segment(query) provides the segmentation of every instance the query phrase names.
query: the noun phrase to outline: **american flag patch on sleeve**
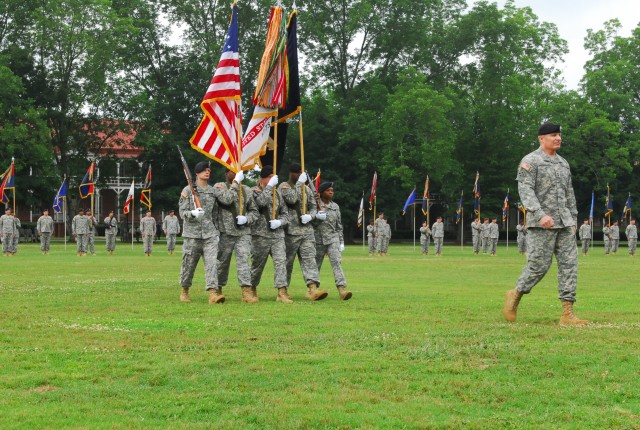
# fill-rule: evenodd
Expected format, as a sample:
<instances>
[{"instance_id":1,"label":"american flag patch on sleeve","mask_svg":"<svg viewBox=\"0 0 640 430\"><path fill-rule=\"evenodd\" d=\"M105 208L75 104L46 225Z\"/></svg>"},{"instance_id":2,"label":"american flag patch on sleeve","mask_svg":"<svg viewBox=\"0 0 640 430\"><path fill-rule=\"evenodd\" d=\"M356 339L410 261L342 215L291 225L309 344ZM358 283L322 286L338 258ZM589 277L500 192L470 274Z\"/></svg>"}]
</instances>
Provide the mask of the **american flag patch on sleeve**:
<instances>
[{"instance_id":1,"label":"american flag patch on sleeve","mask_svg":"<svg viewBox=\"0 0 640 430\"><path fill-rule=\"evenodd\" d=\"M520 167L528 172L530 171L531 167L532 166L528 163L523 161L520 166Z\"/></svg>"}]
</instances>

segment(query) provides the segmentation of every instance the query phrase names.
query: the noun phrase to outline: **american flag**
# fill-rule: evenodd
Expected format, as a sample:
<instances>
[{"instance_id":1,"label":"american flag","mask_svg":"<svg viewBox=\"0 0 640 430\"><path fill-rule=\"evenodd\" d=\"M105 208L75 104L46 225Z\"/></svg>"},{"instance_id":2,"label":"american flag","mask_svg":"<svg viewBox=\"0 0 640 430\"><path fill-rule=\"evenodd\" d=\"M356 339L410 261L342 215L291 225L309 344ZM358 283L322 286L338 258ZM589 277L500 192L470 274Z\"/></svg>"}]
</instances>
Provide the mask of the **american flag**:
<instances>
[{"instance_id":1,"label":"american flag","mask_svg":"<svg viewBox=\"0 0 640 430\"><path fill-rule=\"evenodd\" d=\"M376 171L373 176L371 192L369 202L370 206L370 210L371 210L373 206L373 202L374 202L376 198L377 182L378 182L377 177L377 171Z\"/></svg>"},{"instance_id":2,"label":"american flag","mask_svg":"<svg viewBox=\"0 0 640 430\"><path fill-rule=\"evenodd\" d=\"M241 94L239 60L237 5L233 4L231 21L217 68L201 104L201 108L204 112L204 117L190 141L193 148L236 172L239 170L238 149L241 132Z\"/></svg>"}]
</instances>

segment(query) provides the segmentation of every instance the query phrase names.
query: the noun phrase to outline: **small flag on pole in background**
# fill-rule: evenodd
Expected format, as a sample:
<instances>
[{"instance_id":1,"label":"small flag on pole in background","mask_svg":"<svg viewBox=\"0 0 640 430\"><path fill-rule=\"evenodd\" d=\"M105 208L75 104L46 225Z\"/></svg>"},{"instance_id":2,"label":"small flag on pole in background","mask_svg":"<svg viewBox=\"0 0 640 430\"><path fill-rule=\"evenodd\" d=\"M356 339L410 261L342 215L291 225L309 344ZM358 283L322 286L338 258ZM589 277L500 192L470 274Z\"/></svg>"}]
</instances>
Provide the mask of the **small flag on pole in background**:
<instances>
[{"instance_id":1,"label":"small flag on pole in background","mask_svg":"<svg viewBox=\"0 0 640 430\"><path fill-rule=\"evenodd\" d=\"M55 212L59 213L63 212L64 204L64 200L66 199L67 189L67 182L65 177L55 197L52 205Z\"/></svg>"},{"instance_id":2,"label":"small flag on pole in background","mask_svg":"<svg viewBox=\"0 0 640 430\"><path fill-rule=\"evenodd\" d=\"M151 164L148 169L148 170L140 197L140 202L145 205L150 210L152 206L151 197L152 171Z\"/></svg>"},{"instance_id":3,"label":"small flag on pole in background","mask_svg":"<svg viewBox=\"0 0 640 430\"><path fill-rule=\"evenodd\" d=\"M503 214L502 218L503 222L506 221L507 217L508 217L509 205L509 193L508 191L504 200L503 207Z\"/></svg>"},{"instance_id":4,"label":"small flag on pole in background","mask_svg":"<svg viewBox=\"0 0 640 430\"><path fill-rule=\"evenodd\" d=\"M630 192L627 200L623 209L623 212L621 218L625 221L627 217L629 212L631 211L631 201Z\"/></svg>"},{"instance_id":5,"label":"small flag on pole in background","mask_svg":"<svg viewBox=\"0 0 640 430\"><path fill-rule=\"evenodd\" d=\"M606 205L606 209L605 216L609 216L613 211L613 206L611 197L610 188L608 184L607 186L607 190Z\"/></svg>"},{"instance_id":6,"label":"small flag on pole in background","mask_svg":"<svg viewBox=\"0 0 640 430\"><path fill-rule=\"evenodd\" d=\"M461 190L461 196L459 201L459 205L456 211L456 224L457 224L461 221L463 208L463 193Z\"/></svg>"},{"instance_id":7,"label":"small flag on pole in background","mask_svg":"<svg viewBox=\"0 0 640 430\"><path fill-rule=\"evenodd\" d=\"M425 216L429 211L428 202L429 204L429 177L427 176L425 183L424 194L423 193L422 211Z\"/></svg>"},{"instance_id":8,"label":"small flag on pole in background","mask_svg":"<svg viewBox=\"0 0 640 430\"><path fill-rule=\"evenodd\" d=\"M364 219L364 197L361 198L361 199L358 217L358 227L361 227L363 223Z\"/></svg>"},{"instance_id":9,"label":"small flag on pole in background","mask_svg":"<svg viewBox=\"0 0 640 430\"><path fill-rule=\"evenodd\" d=\"M90 165L79 187L80 198L84 199L88 197L94 193L94 178L95 160L92 160Z\"/></svg>"},{"instance_id":10,"label":"small flag on pole in background","mask_svg":"<svg viewBox=\"0 0 640 430\"><path fill-rule=\"evenodd\" d=\"M15 189L15 168L13 160L10 166L0 177L0 195L1 203L7 205L11 199L5 194L6 190Z\"/></svg>"},{"instance_id":11,"label":"small flag on pole in background","mask_svg":"<svg viewBox=\"0 0 640 430\"><path fill-rule=\"evenodd\" d=\"M479 179L479 172L477 172L474 184L474 188L473 190L475 198L474 203L474 213L479 216L480 214L480 205L479 201L481 197L481 193Z\"/></svg>"},{"instance_id":12,"label":"small flag on pole in background","mask_svg":"<svg viewBox=\"0 0 640 430\"><path fill-rule=\"evenodd\" d=\"M403 216L406 212L407 208L411 205L416 203L416 189L414 188L412 192L411 192L404 205L403 210Z\"/></svg>"},{"instance_id":13,"label":"small flag on pole in background","mask_svg":"<svg viewBox=\"0 0 640 430\"><path fill-rule=\"evenodd\" d=\"M373 176L371 192L369 202L370 206L370 210L372 210L373 206L373 204L376 198L377 182L378 182L377 177L377 171L376 171Z\"/></svg>"},{"instance_id":14,"label":"small flag on pole in background","mask_svg":"<svg viewBox=\"0 0 640 430\"><path fill-rule=\"evenodd\" d=\"M134 181L132 181L124 206L123 210L124 214L128 214L130 212L132 201L133 203L134 195Z\"/></svg>"}]
</instances>

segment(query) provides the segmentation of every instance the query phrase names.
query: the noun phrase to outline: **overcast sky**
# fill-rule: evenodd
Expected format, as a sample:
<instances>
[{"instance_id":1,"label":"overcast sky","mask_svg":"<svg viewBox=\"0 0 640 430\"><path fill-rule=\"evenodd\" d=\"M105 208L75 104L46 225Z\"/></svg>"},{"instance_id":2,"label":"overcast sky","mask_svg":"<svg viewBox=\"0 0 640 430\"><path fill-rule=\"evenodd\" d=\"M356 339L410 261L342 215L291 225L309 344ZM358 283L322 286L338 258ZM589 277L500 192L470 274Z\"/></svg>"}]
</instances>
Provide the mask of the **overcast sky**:
<instances>
[{"instance_id":1,"label":"overcast sky","mask_svg":"<svg viewBox=\"0 0 640 430\"><path fill-rule=\"evenodd\" d=\"M561 37L568 42L569 53L564 58L565 62L558 65L563 74L568 89L577 89L580 80L584 73L583 67L589 56L583 46L588 29L601 30L605 21L616 18L622 23L622 29L618 35L625 37L629 37L640 21L640 0L515 0L516 7L530 7L540 20L546 22L552 22L557 25ZM505 0L496 0L501 7L505 4ZM469 4L473 4L473 0L469 0Z\"/></svg>"}]
</instances>

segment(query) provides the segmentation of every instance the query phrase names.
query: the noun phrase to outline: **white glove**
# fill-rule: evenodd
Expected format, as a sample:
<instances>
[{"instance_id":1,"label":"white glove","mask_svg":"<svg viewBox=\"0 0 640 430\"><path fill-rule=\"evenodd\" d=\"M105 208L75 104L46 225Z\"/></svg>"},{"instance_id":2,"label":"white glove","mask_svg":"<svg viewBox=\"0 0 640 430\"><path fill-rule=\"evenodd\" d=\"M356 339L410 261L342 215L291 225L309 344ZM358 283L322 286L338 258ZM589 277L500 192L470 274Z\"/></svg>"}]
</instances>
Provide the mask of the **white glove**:
<instances>
[{"instance_id":1,"label":"white glove","mask_svg":"<svg viewBox=\"0 0 640 430\"><path fill-rule=\"evenodd\" d=\"M270 225L270 228L274 230L278 228L282 225L282 223L281 221L276 219L277 220L271 220L269 221Z\"/></svg>"},{"instance_id":2,"label":"white glove","mask_svg":"<svg viewBox=\"0 0 640 430\"><path fill-rule=\"evenodd\" d=\"M205 212L202 208L197 208L191 211L191 215L195 218L200 218L204 216Z\"/></svg>"},{"instance_id":3,"label":"white glove","mask_svg":"<svg viewBox=\"0 0 640 430\"><path fill-rule=\"evenodd\" d=\"M312 220L312 216L308 214L304 214L300 216L301 222L302 224L306 224Z\"/></svg>"},{"instance_id":4,"label":"white glove","mask_svg":"<svg viewBox=\"0 0 640 430\"><path fill-rule=\"evenodd\" d=\"M344 243L340 243L339 247L339 251L342 253L344 251L345 247Z\"/></svg>"},{"instance_id":5,"label":"white glove","mask_svg":"<svg viewBox=\"0 0 640 430\"><path fill-rule=\"evenodd\" d=\"M244 175L242 171L238 171L235 176L233 181L239 183L244 179Z\"/></svg>"},{"instance_id":6,"label":"white glove","mask_svg":"<svg viewBox=\"0 0 640 430\"><path fill-rule=\"evenodd\" d=\"M239 225L243 225L247 223L247 217L243 215L239 215L235 218L237 219L237 224Z\"/></svg>"},{"instance_id":7,"label":"white glove","mask_svg":"<svg viewBox=\"0 0 640 430\"><path fill-rule=\"evenodd\" d=\"M277 175L273 175L270 179L267 185L273 187L275 187L278 183L278 177Z\"/></svg>"},{"instance_id":8,"label":"white glove","mask_svg":"<svg viewBox=\"0 0 640 430\"><path fill-rule=\"evenodd\" d=\"M306 183L308 178L306 172L302 172L297 181L297 183L302 184Z\"/></svg>"},{"instance_id":9,"label":"white glove","mask_svg":"<svg viewBox=\"0 0 640 430\"><path fill-rule=\"evenodd\" d=\"M316 219L323 221L326 220L327 216L326 212L323 212L321 211L316 214Z\"/></svg>"}]
</instances>

